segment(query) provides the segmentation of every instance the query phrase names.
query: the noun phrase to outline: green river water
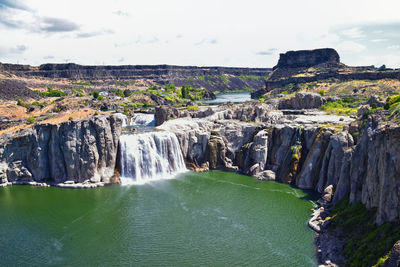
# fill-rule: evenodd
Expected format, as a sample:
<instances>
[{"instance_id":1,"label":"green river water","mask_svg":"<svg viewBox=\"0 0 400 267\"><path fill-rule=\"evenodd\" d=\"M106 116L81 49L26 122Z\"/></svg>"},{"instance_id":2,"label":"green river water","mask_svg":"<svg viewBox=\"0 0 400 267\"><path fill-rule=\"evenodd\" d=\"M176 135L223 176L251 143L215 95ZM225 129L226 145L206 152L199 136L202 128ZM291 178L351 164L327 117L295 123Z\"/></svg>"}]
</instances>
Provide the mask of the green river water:
<instances>
[{"instance_id":1,"label":"green river water","mask_svg":"<svg viewBox=\"0 0 400 267\"><path fill-rule=\"evenodd\" d=\"M196 173L190 172L179 175L176 179L164 180L142 185L124 186L115 185L102 188L76 190L56 188L44 188L25 186L12 186L0 189L0 266L7 266L315 266L313 238L314 234L307 226L312 203L304 192L286 185L273 182L260 182L253 178L232 173L216 172Z\"/></svg>"}]
</instances>

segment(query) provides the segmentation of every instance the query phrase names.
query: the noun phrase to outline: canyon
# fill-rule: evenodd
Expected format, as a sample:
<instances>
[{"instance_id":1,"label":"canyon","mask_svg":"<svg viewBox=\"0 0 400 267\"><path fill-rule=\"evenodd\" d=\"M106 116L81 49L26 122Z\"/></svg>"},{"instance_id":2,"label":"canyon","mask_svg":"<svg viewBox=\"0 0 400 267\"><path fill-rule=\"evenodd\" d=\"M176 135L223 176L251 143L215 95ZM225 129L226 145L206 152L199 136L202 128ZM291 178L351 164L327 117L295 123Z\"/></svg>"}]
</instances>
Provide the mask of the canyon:
<instances>
[{"instance_id":1,"label":"canyon","mask_svg":"<svg viewBox=\"0 0 400 267\"><path fill-rule=\"evenodd\" d=\"M352 204L360 200L369 208L378 207L376 223L396 220L400 214L400 210L398 206L400 185L398 179L400 127L389 125L381 126L375 118L368 119L364 126L347 125L345 121L317 121L312 122L293 120L273 110L266 104L244 104L219 111L209 111L210 115L200 118L180 118L164 122L157 128L176 135L186 165L194 169L206 168L213 170L236 171L262 179L271 179L284 183L292 184L303 189L313 189L321 194L327 186L332 185L336 188L333 200L334 204L349 193ZM59 125L42 125L23 131L12 137L4 134L1 138L1 180L3 185L14 183L61 183L68 181L73 183L100 184L114 183L118 181L115 171L119 169L117 162L122 162L117 156L122 130L123 119L119 115L107 116L96 116L87 121L63 123ZM120 150L125 147L120 145ZM168 153L163 156L169 157Z\"/></svg>"},{"instance_id":2,"label":"canyon","mask_svg":"<svg viewBox=\"0 0 400 267\"><path fill-rule=\"evenodd\" d=\"M319 242L325 238L327 243L332 242L333 238L325 235L332 219L326 211L346 200L354 206L360 203L373 213L373 225L379 227L388 223L396 224L400 217L400 175L400 128L395 106L399 98L394 93L398 92L396 81L385 81L385 91L379 96L366 94L365 88L374 87L369 84L358 86L351 97L345 94L337 96L333 90L327 97L323 89L318 93L307 83L322 79L339 79L338 84L347 79L375 80L385 78L400 79L398 70L378 70L372 67L349 67L342 64L336 51L332 49L319 49L308 51L290 51L282 55L274 70L207 67L147 66L83 66L72 64L47 64L36 67L6 64L1 64L0 69L10 76L89 80L93 82L113 82L117 79L132 79L145 78L161 84L192 82L197 86L208 82L211 92L226 88L206 81L217 77L228 88L241 90L251 82L263 88L252 93L252 97L260 99L238 104L228 102L217 106L201 105L192 101L181 107L166 103L144 113L136 111L122 113L116 108L110 111L89 113L86 118L73 118L55 123L37 123L31 126L9 131L0 135L0 187L14 185L55 186L65 188L91 188L114 184L145 184L151 181L173 177L188 170L199 172L220 171L250 176L262 181L273 181L309 192L313 192L321 197L317 202L320 207L315 210L309 224L317 234ZM325 250L317 252L319 263L332 267L329 254ZM320 108L336 106L349 108L350 112L328 114ZM398 261L396 246L389 262ZM248 82L235 88L234 79ZM269 75L264 84L264 75ZM329 89L338 85L332 84Z\"/></svg>"}]
</instances>

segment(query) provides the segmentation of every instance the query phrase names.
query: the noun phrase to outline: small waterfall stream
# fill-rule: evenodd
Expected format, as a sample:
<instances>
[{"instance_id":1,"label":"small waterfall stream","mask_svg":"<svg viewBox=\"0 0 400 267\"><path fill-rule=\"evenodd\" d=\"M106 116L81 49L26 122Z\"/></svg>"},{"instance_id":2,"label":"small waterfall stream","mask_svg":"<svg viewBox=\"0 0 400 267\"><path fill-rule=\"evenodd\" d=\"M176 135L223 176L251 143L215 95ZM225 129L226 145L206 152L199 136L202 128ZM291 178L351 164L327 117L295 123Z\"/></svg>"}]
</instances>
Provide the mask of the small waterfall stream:
<instances>
[{"instance_id":1,"label":"small waterfall stream","mask_svg":"<svg viewBox=\"0 0 400 267\"><path fill-rule=\"evenodd\" d=\"M147 132L136 134L122 135L120 138L120 156L121 178L121 182L123 185L130 184L142 184L148 181L154 180L171 178L173 176L178 173L186 171L186 168L178 140L174 133L167 132L163 132Z\"/></svg>"}]
</instances>

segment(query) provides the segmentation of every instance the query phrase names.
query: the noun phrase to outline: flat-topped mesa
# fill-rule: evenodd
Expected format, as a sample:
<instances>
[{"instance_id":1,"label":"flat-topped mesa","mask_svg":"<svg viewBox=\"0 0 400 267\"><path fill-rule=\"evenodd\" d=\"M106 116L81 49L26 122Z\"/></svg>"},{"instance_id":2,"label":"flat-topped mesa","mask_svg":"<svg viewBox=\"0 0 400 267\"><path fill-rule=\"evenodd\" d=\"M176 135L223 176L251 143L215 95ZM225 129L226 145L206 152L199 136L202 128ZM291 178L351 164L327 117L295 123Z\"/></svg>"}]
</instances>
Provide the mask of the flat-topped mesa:
<instances>
[{"instance_id":1,"label":"flat-topped mesa","mask_svg":"<svg viewBox=\"0 0 400 267\"><path fill-rule=\"evenodd\" d=\"M331 48L323 48L321 49L309 50L289 51L285 53L281 53L278 63L273 69L280 68L291 68L306 67L310 67L321 64L325 63L332 64L340 64L340 59L339 55L335 49Z\"/></svg>"},{"instance_id":2,"label":"flat-topped mesa","mask_svg":"<svg viewBox=\"0 0 400 267\"><path fill-rule=\"evenodd\" d=\"M340 57L336 50L332 48L320 48L322 49L309 50L289 51L280 55L278 63L273 69L272 73L268 76L265 82L265 88L260 89L251 93L251 99L259 98L273 90L277 93L288 90L283 88L289 84L300 84L326 80L333 78L340 81L357 80L369 80L392 79L400 80L400 69L392 70L379 70L373 66L351 67L340 62ZM294 92L300 88L297 86L292 88L298 88Z\"/></svg>"}]
</instances>

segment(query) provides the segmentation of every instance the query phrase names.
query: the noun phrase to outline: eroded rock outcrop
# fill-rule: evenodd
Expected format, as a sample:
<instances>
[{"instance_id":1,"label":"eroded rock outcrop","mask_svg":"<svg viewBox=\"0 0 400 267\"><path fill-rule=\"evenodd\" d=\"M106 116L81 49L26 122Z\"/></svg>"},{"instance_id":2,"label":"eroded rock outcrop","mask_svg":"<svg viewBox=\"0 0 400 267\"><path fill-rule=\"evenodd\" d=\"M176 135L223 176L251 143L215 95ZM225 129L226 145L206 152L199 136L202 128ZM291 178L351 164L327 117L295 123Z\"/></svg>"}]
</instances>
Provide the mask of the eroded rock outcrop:
<instances>
[{"instance_id":1,"label":"eroded rock outcrop","mask_svg":"<svg viewBox=\"0 0 400 267\"><path fill-rule=\"evenodd\" d=\"M307 92L300 92L295 94L295 96L289 98L283 99L280 100L278 106L279 109L313 109L318 108L324 104L326 103L326 101L320 94Z\"/></svg>"},{"instance_id":2,"label":"eroded rock outcrop","mask_svg":"<svg viewBox=\"0 0 400 267\"><path fill-rule=\"evenodd\" d=\"M38 125L18 133L14 136L5 135L0 138L0 176L2 183L22 183L31 182L60 183L68 180L76 182L107 183L113 182L119 138L121 132L122 118L117 115L113 116L96 116L88 120L64 122L58 125Z\"/></svg>"}]
</instances>

